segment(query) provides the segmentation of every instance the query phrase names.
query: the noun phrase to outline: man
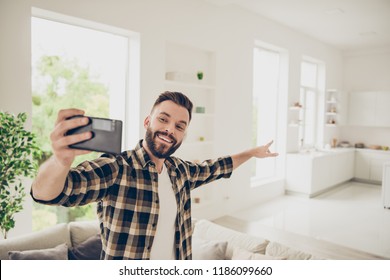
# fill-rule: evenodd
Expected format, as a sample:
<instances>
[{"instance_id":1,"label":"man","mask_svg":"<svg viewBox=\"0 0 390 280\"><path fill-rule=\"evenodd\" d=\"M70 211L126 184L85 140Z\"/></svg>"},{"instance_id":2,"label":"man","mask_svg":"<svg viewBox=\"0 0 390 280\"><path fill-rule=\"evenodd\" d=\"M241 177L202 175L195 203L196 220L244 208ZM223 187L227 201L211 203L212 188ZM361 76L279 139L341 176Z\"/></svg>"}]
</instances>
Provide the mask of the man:
<instances>
[{"instance_id":1,"label":"man","mask_svg":"<svg viewBox=\"0 0 390 280\"><path fill-rule=\"evenodd\" d=\"M84 162L75 168L70 168L75 156L89 152L68 148L69 145L89 139L92 133L64 136L68 130L89 123L87 118L67 119L74 115L84 115L83 111L75 109L60 110L55 127L50 136L52 142L53 156L42 165L32 186L31 194L37 202L48 204L68 206L82 205L97 201L97 212L100 223L103 249L101 259L192 259L191 234L192 234L191 221L190 190L217 179L230 177L233 170L252 157L260 158L278 156L269 151L270 143L235 155L206 161L201 164L190 163L171 156L181 145L191 120L192 103L184 94L177 92L164 92L157 99L148 117L143 121L146 130L145 139L140 141L134 150L126 151L117 156L105 154L96 160Z\"/></svg>"}]
</instances>

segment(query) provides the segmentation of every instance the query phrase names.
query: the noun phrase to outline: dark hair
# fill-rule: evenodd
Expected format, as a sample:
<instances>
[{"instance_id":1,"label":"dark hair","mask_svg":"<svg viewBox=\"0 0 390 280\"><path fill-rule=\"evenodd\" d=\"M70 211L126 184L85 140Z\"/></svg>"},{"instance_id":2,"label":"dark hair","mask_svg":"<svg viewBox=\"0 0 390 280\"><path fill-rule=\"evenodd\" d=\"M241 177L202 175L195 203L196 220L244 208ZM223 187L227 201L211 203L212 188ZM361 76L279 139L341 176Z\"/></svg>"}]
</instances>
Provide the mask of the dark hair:
<instances>
[{"instance_id":1,"label":"dark hair","mask_svg":"<svg viewBox=\"0 0 390 280\"><path fill-rule=\"evenodd\" d=\"M161 93L154 103L152 110L159 104L165 101L171 101L178 105L183 107L186 108L189 114L189 119L191 122L193 105L191 101L187 96L180 92L174 92L166 91L163 93Z\"/></svg>"}]
</instances>

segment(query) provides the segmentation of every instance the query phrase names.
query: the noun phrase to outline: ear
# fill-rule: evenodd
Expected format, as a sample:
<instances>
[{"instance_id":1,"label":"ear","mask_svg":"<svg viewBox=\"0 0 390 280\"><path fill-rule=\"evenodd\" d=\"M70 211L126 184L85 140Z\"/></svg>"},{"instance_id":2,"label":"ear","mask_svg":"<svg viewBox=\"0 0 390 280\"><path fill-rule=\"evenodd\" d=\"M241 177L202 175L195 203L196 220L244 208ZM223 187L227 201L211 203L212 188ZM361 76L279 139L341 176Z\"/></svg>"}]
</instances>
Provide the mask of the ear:
<instances>
[{"instance_id":1,"label":"ear","mask_svg":"<svg viewBox=\"0 0 390 280\"><path fill-rule=\"evenodd\" d=\"M144 128L147 129L149 127L150 123L150 115L149 115L145 118L144 123Z\"/></svg>"}]
</instances>

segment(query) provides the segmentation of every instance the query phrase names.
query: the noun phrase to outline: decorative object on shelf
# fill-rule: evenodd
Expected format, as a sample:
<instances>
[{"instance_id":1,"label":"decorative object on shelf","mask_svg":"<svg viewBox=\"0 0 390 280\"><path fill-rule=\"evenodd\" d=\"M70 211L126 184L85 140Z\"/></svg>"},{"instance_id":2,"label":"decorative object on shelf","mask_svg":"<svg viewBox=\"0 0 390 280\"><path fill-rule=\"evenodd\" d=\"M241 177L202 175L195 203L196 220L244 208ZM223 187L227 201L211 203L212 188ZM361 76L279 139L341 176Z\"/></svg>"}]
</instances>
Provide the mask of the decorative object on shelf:
<instances>
[{"instance_id":1,"label":"decorative object on shelf","mask_svg":"<svg viewBox=\"0 0 390 280\"><path fill-rule=\"evenodd\" d=\"M302 108L302 104L301 106L300 102L295 102L293 105L293 107L298 108Z\"/></svg>"},{"instance_id":2,"label":"decorative object on shelf","mask_svg":"<svg viewBox=\"0 0 390 280\"><path fill-rule=\"evenodd\" d=\"M365 144L360 142L359 143L355 143L355 148L362 148L360 149L365 148Z\"/></svg>"},{"instance_id":3,"label":"decorative object on shelf","mask_svg":"<svg viewBox=\"0 0 390 280\"><path fill-rule=\"evenodd\" d=\"M27 177L32 178L35 174L38 167L37 159L40 159L42 153L36 142L36 137L32 132L25 130L24 125L27 118L27 113L20 113L16 116L6 112L0 112L0 230L5 240L9 231L15 227L14 215L23 209L23 201L26 194L22 182L22 178Z\"/></svg>"},{"instance_id":4,"label":"decorative object on shelf","mask_svg":"<svg viewBox=\"0 0 390 280\"><path fill-rule=\"evenodd\" d=\"M329 89L326 91L325 100L325 125L328 127L336 127L340 120L339 119L339 113L338 96L339 92L335 89Z\"/></svg>"},{"instance_id":5,"label":"decorative object on shelf","mask_svg":"<svg viewBox=\"0 0 390 280\"><path fill-rule=\"evenodd\" d=\"M338 139L334 138L332 140L331 146L332 148L336 148L337 146L337 140Z\"/></svg>"},{"instance_id":6,"label":"decorative object on shelf","mask_svg":"<svg viewBox=\"0 0 390 280\"><path fill-rule=\"evenodd\" d=\"M204 73L202 71L198 71L197 74L197 76L198 80L202 80L204 76Z\"/></svg>"},{"instance_id":7,"label":"decorative object on shelf","mask_svg":"<svg viewBox=\"0 0 390 280\"><path fill-rule=\"evenodd\" d=\"M196 114L197 113L201 113L204 114L205 112L205 107L201 106L197 106L195 109Z\"/></svg>"},{"instance_id":8,"label":"decorative object on shelf","mask_svg":"<svg viewBox=\"0 0 390 280\"><path fill-rule=\"evenodd\" d=\"M184 73L178 72L166 72L165 76L166 80L181 81L184 79Z\"/></svg>"},{"instance_id":9,"label":"decorative object on shelf","mask_svg":"<svg viewBox=\"0 0 390 280\"><path fill-rule=\"evenodd\" d=\"M350 142L348 141L340 141L338 145L339 147L344 148L350 148L351 146Z\"/></svg>"}]
</instances>

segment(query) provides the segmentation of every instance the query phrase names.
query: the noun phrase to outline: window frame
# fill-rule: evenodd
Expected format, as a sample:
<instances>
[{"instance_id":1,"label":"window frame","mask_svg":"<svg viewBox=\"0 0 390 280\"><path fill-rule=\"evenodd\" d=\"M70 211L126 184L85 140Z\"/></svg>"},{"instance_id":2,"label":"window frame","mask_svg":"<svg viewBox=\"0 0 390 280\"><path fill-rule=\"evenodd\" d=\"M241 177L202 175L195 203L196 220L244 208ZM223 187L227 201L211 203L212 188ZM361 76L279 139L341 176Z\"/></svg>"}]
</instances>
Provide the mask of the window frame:
<instances>
[{"instance_id":1,"label":"window frame","mask_svg":"<svg viewBox=\"0 0 390 280\"><path fill-rule=\"evenodd\" d=\"M287 127L288 87L288 70L289 62L288 64L289 56L288 51L284 49L274 45L260 41L255 41L255 45L253 50L253 54L258 49L270 52L276 53L279 55L277 92L276 101L276 110L275 114L276 118L275 123L276 127L275 132L275 139L269 139L274 141L271 149L281 154L285 154L286 147L287 135L286 131ZM274 162L274 174L271 176L262 178L257 176L251 176L250 181L250 186L254 188L266 185L270 183L281 181L283 180L285 171L285 157L273 158ZM253 84L255 83L254 71L255 65L255 57L253 55ZM269 160L267 159L254 159L257 160ZM254 92L255 86L252 87ZM252 97L252 105L254 101ZM267 144L265 143L257 143L260 144ZM252 119L253 117L253 111L252 113Z\"/></svg>"}]
</instances>

